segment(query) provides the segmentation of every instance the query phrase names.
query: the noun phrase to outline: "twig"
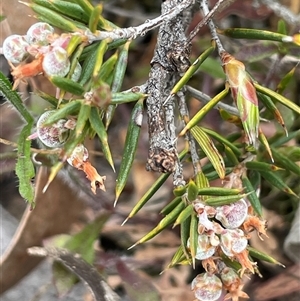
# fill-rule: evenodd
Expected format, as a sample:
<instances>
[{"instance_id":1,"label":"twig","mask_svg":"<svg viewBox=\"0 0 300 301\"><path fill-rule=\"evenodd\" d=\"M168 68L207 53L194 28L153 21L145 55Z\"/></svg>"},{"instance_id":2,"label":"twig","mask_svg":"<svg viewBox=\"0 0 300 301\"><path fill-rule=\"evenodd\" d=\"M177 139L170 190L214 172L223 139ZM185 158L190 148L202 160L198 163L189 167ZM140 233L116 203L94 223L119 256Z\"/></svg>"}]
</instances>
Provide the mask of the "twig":
<instances>
[{"instance_id":1,"label":"twig","mask_svg":"<svg viewBox=\"0 0 300 301\"><path fill-rule=\"evenodd\" d=\"M149 31L154 29L165 23L170 21L180 14L182 11L187 9L195 1L191 0L185 0L181 1L177 1L177 5L173 6L172 8L166 11L156 18L151 20L146 20L146 22L136 27L123 28L117 29L110 31L97 31L94 35L91 31L86 31L85 34L88 38L90 42L107 39L115 40L124 39L135 39L136 37L145 35ZM164 1L168 2L169 0Z\"/></svg>"},{"instance_id":2,"label":"twig","mask_svg":"<svg viewBox=\"0 0 300 301\"><path fill-rule=\"evenodd\" d=\"M275 14L283 19L290 24L299 26L300 22L300 15L296 15L292 12L285 6L279 3L275 0L260 0L258 1L265 5L272 10Z\"/></svg>"},{"instance_id":3,"label":"twig","mask_svg":"<svg viewBox=\"0 0 300 301\"><path fill-rule=\"evenodd\" d=\"M192 87L187 85L186 87L188 92L196 99L206 104L206 103L210 102L211 98L206 94ZM233 115L238 116L240 116L239 112L238 112L237 108L234 107L223 103L221 102L219 102L214 108L218 109L222 109Z\"/></svg>"},{"instance_id":4,"label":"twig","mask_svg":"<svg viewBox=\"0 0 300 301\"><path fill-rule=\"evenodd\" d=\"M30 148L31 152L38 154L43 154L47 155L54 154L59 154L61 151L61 149L42 149ZM17 149L18 145L17 143L1 138L0 139L0 143L11 146Z\"/></svg>"},{"instance_id":5,"label":"twig","mask_svg":"<svg viewBox=\"0 0 300 301\"><path fill-rule=\"evenodd\" d=\"M236 0L219 0L208 14L201 20L190 34L189 37L189 41L192 41L202 27L208 23L213 17L217 12L222 10Z\"/></svg>"},{"instance_id":6,"label":"twig","mask_svg":"<svg viewBox=\"0 0 300 301\"><path fill-rule=\"evenodd\" d=\"M106 283L104 279L93 266L90 265L85 261L77 254L73 254L67 250L58 248L50 247L46 248L40 247L32 247L27 250L30 255L41 257L48 257L52 258L56 261L60 262L72 272L85 282L87 283L93 294L96 301L120 301L119 296L115 293L112 290Z\"/></svg>"},{"instance_id":7,"label":"twig","mask_svg":"<svg viewBox=\"0 0 300 301\"><path fill-rule=\"evenodd\" d=\"M189 130L185 135L187 142L188 140L189 145L189 149L191 156L192 161L195 175L200 171L201 171L201 167L199 157L198 155L195 141ZM181 117L183 119L185 126L189 120L189 113L188 108L186 104L184 92L180 91L176 94L179 99L178 104L179 110Z\"/></svg>"},{"instance_id":8,"label":"twig","mask_svg":"<svg viewBox=\"0 0 300 301\"><path fill-rule=\"evenodd\" d=\"M215 40L219 55L223 52L225 52L225 50L218 36L216 28L212 20L209 20L208 23L209 28L212 35L212 39ZM205 16L209 14L208 1L206 0L202 0L201 3L201 7Z\"/></svg>"}]
</instances>

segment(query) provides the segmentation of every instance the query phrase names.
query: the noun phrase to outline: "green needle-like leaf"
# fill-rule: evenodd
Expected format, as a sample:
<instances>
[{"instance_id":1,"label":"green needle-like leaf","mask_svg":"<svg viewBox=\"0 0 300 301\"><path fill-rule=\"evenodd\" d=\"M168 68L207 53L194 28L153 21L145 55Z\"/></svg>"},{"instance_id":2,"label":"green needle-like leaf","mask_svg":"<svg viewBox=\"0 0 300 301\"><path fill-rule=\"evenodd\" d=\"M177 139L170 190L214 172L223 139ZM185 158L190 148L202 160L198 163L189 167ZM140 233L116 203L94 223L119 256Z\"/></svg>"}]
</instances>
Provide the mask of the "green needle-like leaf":
<instances>
[{"instance_id":1,"label":"green needle-like leaf","mask_svg":"<svg viewBox=\"0 0 300 301\"><path fill-rule=\"evenodd\" d=\"M117 201L127 182L128 177L134 160L138 142L140 131L141 124L137 123L137 119L143 114L143 100L139 100L136 104L132 111L130 122L128 127L122 159L120 168L118 176L116 182L116 186L115 191L116 193L115 204L116 206Z\"/></svg>"},{"instance_id":2,"label":"green needle-like leaf","mask_svg":"<svg viewBox=\"0 0 300 301\"><path fill-rule=\"evenodd\" d=\"M89 28L92 33L95 33L97 29L98 21L99 23L100 14L102 13L103 7L101 4L93 8L93 9L90 15L89 22Z\"/></svg>"},{"instance_id":3,"label":"green needle-like leaf","mask_svg":"<svg viewBox=\"0 0 300 301\"><path fill-rule=\"evenodd\" d=\"M12 90L12 87L10 83L6 77L4 76L2 72L0 72L0 94L2 94L4 98L10 102L20 114L28 124L34 121L34 119L33 118L24 105L19 95L16 91Z\"/></svg>"},{"instance_id":4,"label":"green needle-like leaf","mask_svg":"<svg viewBox=\"0 0 300 301\"><path fill-rule=\"evenodd\" d=\"M279 265L283 267L285 266L272 257L263 252L260 251L252 247L248 246L247 249L249 251L249 255L253 257L270 263Z\"/></svg>"},{"instance_id":5,"label":"green needle-like leaf","mask_svg":"<svg viewBox=\"0 0 300 301\"><path fill-rule=\"evenodd\" d=\"M90 124L93 129L97 134L101 142L102 148L102 150L104 154L106 159L111 166L114 171L115 171L114 164L111 153L110 148L108 144L108 136L105 128L101 118L100 117L99 113L96 107L92 107L91 109L91 113L89 117Z\"/></svg>"},{"instance_id":6,"label":"green needle-like leaf","mask_svg":"<svg viewBox=\"0 0 300 301\"><path fill-rule=\"evenodd\" d=\"M284 180L273 172L261 171L259 171L259 172L263 178L273 186L286 193L294 196L298 198L300 198L284 181Z\"/></svg>"},{"instance_id":7,"label":"green needle-like leaf","mask_svg":"<svg viewBox=\"0 0 300 301\"><path fill-rule=\"evenodd\" d=\"M283 105L289 108L299 115L300 115L300 107L298 106L293 102L281 95L273 91L254 82L254 85L257 91L270 97L276 101L280 102Z\"/></svg>"},{"instance_id":8,"label":"green needle-like leaf","mask_svg":"<svg viewBox=\"0 0 300 301\"><path fill-rule=\"evenodd\" d=\"M192 205L188 205L179 215L174 223L173 228L180 224L182 224L187 218L191 216L191 215L194 210Z\"/></svg>"},{"instance_id":9,"label":"green needle-like leaf","mask_svg":"<svg viewBox=\"0 0 300 301\"><path fill-rule=\"evenodd\" d=\"M198 188L194 181L192 180L190 180L187 186L187 197L190 202L194 201L194 199L195 201L198 195Z\"/></svg>"},{"instance_id":10,"label":"green needle-like leaf","mask_svg":"<svg viewBox=\"0 0 300 301\"><path fill-rule=\"evenodd\" d=\"M280 170L282 170L282 168L275 166L277 165L270 164L263 162L254 161L250 161L245 163L246 168L251 170L264 171L274 172Z\"/></svg>"},{"instance_id":11,"label":"green needle-like leaf","mask_svg":"<svg viewBox=\"0 0 300 301\"><path fill-rule=\"evenodd\" d=\"M201 65L206 59L215 49L215 43L214 45L210 47L201 54L192 64L182 77L173 88L170 94L173 95L177 93L188 81L199 68Z\"/></svg>"},{"instance_id":12,"label":"green needle-like leaf","mask_svg":"<svg viewBox=\"0 0 300 301\"><path fill-rule=\"evenodd\" d=\"M215 139L219 142L229 147L234 153L237 157L238 159L241 155L241 152L236 146L221 135L212 130L211 130L207 128L201 127L203 131Z\"/></svg>"},{"instance_id":13,"label":"green needle-like leaf","mask_svg":"<svg viewBox=\"0 0 300 301\"><path fill-rule=\"evenodd\" d=\"M76 137L78 137L82 135L83 131L86 126L87 122L88 122L91 110L91 106L87 104L82 104L80 108L77 120L75 129L75 133Z\"/></svg>"},{"instance_id":14,"label":"green needle-like leaf","mask_svg":"<svg viewBox=\"0 0 300 301\"><path fill-rule=\"evenodd\" d=\"M229 90L227 87L226 89L221 92L211 99L211 101L201 108L199 112L188 122L184 128L179 134L179 136L183 136L186 132L192 128L203 119L208 112L220 101L228 94Z\"/></svg>"},{"instance_id":15,"label":"green needle-like leaf","mask_svg":"<svg viewBox=\"0 0 300 301\"><path fill-rule=\"evenodd\" d=\"M241 193L241 189L237 189L231 188L233 189L228 188L218 187L209 187L205 188L199 188L198 191L198 195L216 196L236 195L240 194Z\"/></svg>"},{"instance_id":16,"label":"green needle-like leaf","mask_svg":"<svg viewBox=\"0 0 300 301\"><path fill-rule=\"evenodd\" d=\"M70 102L64 105L61 105L61 109L57 110L47 118L47 119L43 124L44 126L48 126L56 122L61 119L67 118L69 115L73 115L74 113L78 113L79 110L82 103L82 101L80 100L73 100L75 101L70 101Z\"/></svg>"},{"instance_id":17,"label":"green needle-like leaf","mask_svg":"<svg viewBox=\"0 0 300 301\"><path fill-rule=\"evenodd\" d=\"M209 198L205 200L205 203L210 206L219 206L228 205L232 203L236 202L245 197L249 195L247 194L243 194L239 195L235 195L221 196ZM250 193L254 193L254 190L253 192Z\"/></svg>"},{"instance_id":18,"label":"green needle-like leaf","mask_svg":"<svg viewBox=\"0 0 300 301\"><path fill-rule=\"evenodd\" d=\"M294 173L298 176L300 176L300 166L295 163L286 156L283 154L277 151L276 149L272 148L273 158L274 156L274 161L285 169Z\"/></svg>"},{"instance_id":19,"label":"green needle-like leaf","mask_svg":"<svg viewBox=\"0 0 300 301\"><path fill-rule=\"evenodd\" d=\"M222 30L218 30L218 33L224 35L234 38L241 39L249 39L266 40L279 42L283 42L283 39L288 36L274 32L263 30L254 29L242 28L227 28L229 29Z\"/></svg>"},{"instance_id":20,"label":"green needle-like leaf","mask_svg":"<svg viewBox=\"0 0 300 301\"><path fill-rule=\"evenodd\" d=\"M261 203L255 192L255 190L250 181L245 175L242 179L243 187L245 188L245 192L248 193L249 193L247 198L249 201L254 210L258 215L258 216L262 217L262 208ZM254 193L251 193L252 192Z\"/></svg>"},{"instance_id":21,"label":"green needle-like leaf","mask_svg":"<svg viewBox=\"0 0 300 301\"><path fill-rule=\"evenodd\" d=\"M193 136L196 140L214 167L218 174L221 179L224 179L225 175L225 166L223 158L218 151L213 142L201 128L197 126L193 126L195 127L191 128L191 132Z\"/></svg>"},{"instance_id":22,"label":"green needle-like leaf","mask_svg":"<svg viewBox=\"0 0 300 301\"><path fill-rule=\"evenodd\" d=\"M197 253L198 243L198 235L199 237L198 230L198 218L196 214L197 213L195 213L191 215L190 229L189 244L190 251L192 260L193 267L195 270L195 257Z\"/></svg>"},{"instance_id":23,"label":"green needle-like leaf","mask_svg":"<svg viewBox=\"0 0 300 301\"><path fill-rule=\"evenodd\" d=\"M27 200L33 209L35 205L33 202L34 198L34 188L32 183L32 179L33 179L35 175L35 171L33 163L31 159L31 155L30 150L31 141L27 140L27 138L30 134L33 123L33 121L24 126L19 136L18 141L18 157L16 167L16 173L19 180L19 192L22 197Z\"/></svg>"},{"instance_id":24,"label":"green needle-like leaf","mask_svg":"<svg viewBox=\"0 0 300 301\"><path fill-rule=\"evenodd\" d=\"M120 47L118 55L118 60L117 60L115 68L113 72L113 76L111 88L112 93L115 93L120 91L122 86L128 61L128 54L129 48L131 41L127 41L126 44L121 47ZM116 108L116 104L112 104L107 107L105 114L105 125L107 129L110 123L114 115L114 113Z\"/></svg>"}]
</instances>

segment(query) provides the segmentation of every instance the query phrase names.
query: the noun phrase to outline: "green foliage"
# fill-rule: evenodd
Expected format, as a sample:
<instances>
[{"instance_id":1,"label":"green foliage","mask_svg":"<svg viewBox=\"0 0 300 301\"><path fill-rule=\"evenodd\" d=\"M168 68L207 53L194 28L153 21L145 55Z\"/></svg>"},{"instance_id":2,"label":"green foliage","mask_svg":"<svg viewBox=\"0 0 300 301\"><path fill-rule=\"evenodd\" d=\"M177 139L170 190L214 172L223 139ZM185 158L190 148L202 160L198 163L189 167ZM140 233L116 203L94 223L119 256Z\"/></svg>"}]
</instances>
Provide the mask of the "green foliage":
<instances>
[{"instance_id":1,"label":"green foliage","mask_svg":"<svg viewBox=\"0 0 300 301\"><path fill-rule=\"evenodd\" d=\"M185 124L178 135L178 139L184 137L187 141L186 146L178 157L178 164L191 164L194 172L188 180L188 184L175 186L173 199L160 210L164 216L152 230L136 242L132 247L150 240L169 227L180 226L180 237L181 243L167 268L180 264L192 264L194 268L199 256L199 235L205 232L199 224L199 218L206 219L209 227L216 222L221 228L222 222L216 218L216 213L223 206L229 206L247 200L253 218L261 223L263 219L262 206L258 190L262 187L283 193L293 200L299 200L299 188L292 185L299 176L299 147L286 145L289 141L299 139L300 131L284 122L281 105L294 117L299 118L300 108L292 99L282 95L295 76L296 66L281 78L275 91L250 78L243 63L234 59L239 68L237 73L233 67L224 68L228 62L223 61L224 74L220 65L212 56L216 47L214 43L207 47L173 86L166 96L168 101L178 93L184 91L186 85L199 69L214 76L224 83L225 87L209 101L199 109L191 119L186 115L179 116ZM128 181L138 148L143 115L147 94L143 91L121 91L128 60L130 41L123 40L115 41L111 38L90 42L87 33L109 32L117 27L102 16L102 5L94 7L88 0L60 1L32 0L29 5L41 20L59 28L66 32L79 34L72 37L68 50L71 66L69 73L65 76L50 76L49 80L59 91L58 98L48 95L42 91L38 93L56 112L47 119L44 125L55 127L62 119L70 123L75 120L74 124L63 129L71 132L60 151L59 156L55 158L45 191L67 160L73 157L75 148L89 138L97 137L100 141L103 154L110 166L115 170L114 154L109 144L110 133L108 129L114 117L116 107L131 102L135 103L132 109L121 162L116 178L115 195L115 206ZM34 208L34 188L31 182L35 174L31 158L32 152L29 138L35 121L18 95L4 76L0 74L0 91L20 114L26 123L18 138L16 173L19 179L19 192ZM101 216L81 232L64 242L64 247L74 252L80 253L87 262L92 263L94 258L93 243L109 216ZM284 24L279 23L279 33L255 29L235 28L219 30L219 33L231 38L252 39L276 42L282 46L277 52L289 51L290 47L298 47L296 42L286 42L287 33ZM236 126L236 132L229 135L215 131L202 124L206 115L222 103L224 108L219 111L225 125ZM166 182L171 173L161 175L144 194L131 211L123 224L135 216ZM278 122L284 130L267 137L259 126L258 111L262 122L262 117ZM237 271L245 266L233 256L223 253L219 250L224 262ZM87 170L90 166L85 154L81 154L74 167L85 172L89 179L90 174ZM279 264L275 259L248 246L250 256L273 263ZM237 95L236 106L230 111L223 105L229 93L230 88L234 100ZM79 61L82 67L82 72L78 81L72 79L75 66ZM74 282L75 278L66 284L59 284L64 293ZM241 99L239 88L242 82L245 95L251 97ZM66 271L60 271L60 267L55 267L55 272L60 278ZM260 101L259 105L253 101L253 91ZM212 180L218 180L217 188L211 186ZM204 208L211 211L203 217ZM219 67L214 71L216 63Z\"/></svg>"}]
</instances>

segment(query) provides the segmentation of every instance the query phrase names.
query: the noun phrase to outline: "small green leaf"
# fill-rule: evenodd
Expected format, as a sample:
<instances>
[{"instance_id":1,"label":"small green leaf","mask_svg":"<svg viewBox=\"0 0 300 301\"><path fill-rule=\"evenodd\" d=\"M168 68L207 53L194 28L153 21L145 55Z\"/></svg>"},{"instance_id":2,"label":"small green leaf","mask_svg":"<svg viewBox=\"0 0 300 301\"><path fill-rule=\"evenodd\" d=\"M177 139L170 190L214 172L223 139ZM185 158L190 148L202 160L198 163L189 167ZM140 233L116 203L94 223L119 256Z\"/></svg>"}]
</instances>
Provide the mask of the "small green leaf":
<instances>
[{"instance_id":1,"label":"small green leaf","mask_svg":"<svg viewBox=\"0 0 300 301\"><path fill-rule=\"evenodd\" d=\"M85 91L84 87L80 84L70 79L62 77L56 76L52 76L48 78L54 85L62 90L70 93L76 95L82 96L85 92Z\"/></svg>"},{"instance_id":2,"label":"small green leaf","mask_svg":"<svg viewBox=\"0 0 300 301\"><path fill-rule=\"evenodd\" d=\"M90 80L93 72L96 60L96 57L97 53L96 49L93 49L93 51L90 51L89 55L85 58L84 57L84 62L83 62L81 75L78 83L83 86L84 85ZM93 44L98 46L100 42ZM81 60L83 56L82 54L81 58ZM105 64L104 62L103 66ZM84 50L83 53L84 55ZM107 61L109 61L108 59Z\"/></svg>"},{"instance_id":3,"label":"small green leaf","mask_svg":"<svg viewBox=\"0 0 300 301\"><path fill-rule=\"evenodd\" d=\"M274 117L277 121L282 127L286 133L287 135L287 131L284 120L280 112L274 103L271 99L271 98L261 93L257 93L259 100L263 103L266 108Z\"/></svg>"},{"instance_id":4,"label":"small green leaf","mask_svg":"<svg viewBox=\"0 0 300 301\"><path fill-rule=\"evenodd\" d=\"M192 180L190 180L187 186L187 196L189 201L191 202L195 200L197 198L198 194L198 188L194 181Z\"/></svg>"},{"instance_id":5,"label":"small green leaf","mask_svg":"<svg viewBox=\"0 0 300 301\"><path fill-rule=\"evenodd\" d=\"M140 131L140 124L137 124L136 120L139 116L143 114L143 100L139 100L136 104L132 111L130 121L127 132L123 154L120 168L118 176L117 176L115 192L116 193L115 204L116 205L118 199L127 182L128 177L134 160L138 142Z\"/></svg>"},{"instance_id":6,"label":"small green leaf","mask_svg":"<svg viewBox=\"0 0 300 301\"><path fill-rule=\"evenodd\" d=\"M68 32L77 32L78 30L77 26L71 20L67 19L60 14L50 9L43 6L32 3L20 2L28 6L36 13L37 13L39 18L44 20L45 22L47 19L47 23Z\"/></svg>"},{"instance_id":7,"label":"small green leaf","mask_svg":"<svg viewBox=\"0 0 300 301\"><path fill-rule=\"evenodd\" d=\"M35 205L33 201L34 201L34 188L32 183L32 179L33 179L35 175L35 171L33 163L32 164L30 149L31 141L27 140L27 138L30 134L33 123L33 121L24 126L19 136L18 141L18 157L16 167L16 173L19 180L19 192L22 197L27 200L33 209Z\"/></svg>"},{"instance_id":8,"label":"small green leaf","mask_svg":"<svg viewBox=\"0 0 300 301\"><path fill-rule=\"evenodd\" d=\"M215 49L215 43L214 45L205 50L192 64L189 68L184 74L182 78L177 82L170 93L172 95L176 94L189 80L193 75L199 68L201 65L207 58Z\"/></svg>"},{"instance_id":9,"label":"small green leaf","mask_svg":"<svg viewBox=\"0 0 300 301\"><path fill-rule=\"evenodd\" d=\"M265 148L272 162L274 162L273 156L269 142L267 138L264 134L260 128L259 129L259 140Z\"/></svg>"},{"instance_id":10,"label":"small green leaf","mask_svg":"<svg viewBox=\"0 0 300 301\"><path fill-rule=\"evenodd\" d=\"M199 189L205 188L209 187L209 182L207 178L203 172L204 171L201 171L197 172L197 173L195 177L195 181L198 188Z\"/></svg>"},{"instance_id":11,"label":"small green leaf","mask_svg":"<svg viewBox=\"0 0 300 301\"><path fill-rule=\"evenodd\" d=\"M293 102L281 95L273 91L254 82L254 85L257 90L257 91L270 97L274 100L279 102L283 105L287 107L293 111L297 114L300 115L300 107L298 106Z\"/></svg>"},{"instance_id":12,"label":"small green leaf","mask_svg":"<svg viewBox=\"0 0 300 301\"><path fill-rule=\"evenodd\" d=\"M291 81L295 76L295 72L299 64L296 65L296 66L291 69L288 73L284 75L277 86L276 92L280 94L285 90Z\"/></svg>"},{"instance_id":13,"label":"small green leaf","mask_svg":"<svg viewBox=\"0 0 300 301\"><path fill-rule=\"evenodd\" d=\"M208 112L220 101L228 94L229 90L229 88L227 88L218 94L213 98L207 104L201 108L197 114L188 122L184 128L179 134L179 136L183 136L186 132L192 128L203 119Z\"/></svg>"},{"instance_id":14,"label":"small green leaf","mask_svg":"<svg viewBox=\"0 0 300 301\"><path fill-rule=\"evenodd\" d=\"M287 31L286 24L284 20L281 19L278 21L277 28L278 33L282 34L287 35Z\"/></svg>"},{"instance_id":15,"label":"small green leaf","mask_svg":"<svg viewBox=\"0 0 300 301\"><path fill-rule=\"evenodd\" d=\"M180 233L181 245L183 249L184 254L187 260L190 260L190 253L187 247L189 236L190 238L190 230L191 220L191 216L190 216L182 222L180 226Z\"/></svg>"},{"instance_id":16,"label":"small green leaf","mask_svg":"<svg viewBox=\"0 0 300 301\"><path fill-rule=\"evenodd\" d=\"M89 22L89 28L92 33L95 33L97 29L97 26L99 21L100 15L102 12L103 8L102 4L100 4L93 8L93 9L90 15Z\"/></svg>"},{"instance_id":17,"label":"small green leaf","mask_svg":"<svg viewBox=\"0 0 300 301\"><path fill-rule=\"evenodd\" d=\"M266 40L279 42L283 42L283 39L288 36L282 34L264 30L253 29L241 28L227 28L229 29L222 30L218 30L218 33L230 37L240 39L249 39Z\"/></svg>"},{"instance_id":18,"label":"small green leaf","mask_svg":"<svg viewBox=\"0 0 300 301\"><path fill-rule=\"evenodd\" d=\"M114 92L116 93L112 93L112 97L111 104L113 104L113 105L126 103L133 102L143 99L147 96L146 94L131 92Z\"/></svg>"},{"instance_id":19,"label":"small green leaf","mask_svg":"<svg viewBox=\"0 0 300 301\"><path fill-rule=\"evenodd\" d=\"M181 196L178 196L176 197L165 206L160 212L161 214L166 215L170 213L176 206L177 208L177 206L180 202L181 204L182 198Z\"/></svg>"},{"instance_id":20,"label":"small green leaf","mask_svg":"<svg viewBox=\"0 0 300 301\"><path fill-rule=\"evenodd\" d=\"M102 65L100 69L99 76L99 78L100 80L110 84L109 82L112 74L115 68L116 63L118 58L118 53L116 52L106 60Z\"/></svg>"},{"instance_id":21,"label":"small green leaf","mask_svg":"<svg viewBox=\"0 0 300 301\"><path fill-rule=\"evenodd\" d=\"M277 165L270 164L263 162L253 161L249 161L251 162L246 162L245 165L247 169L259 171L274 172L280 170L282 170L282 168L275 166Z\"/></svg>"},{"instance_id":22,"label":"small green leaf","mask_svg":"<svg viewBox=\"0 0 300 301\"><path fill-rule=\"evenodd\" d=\"M218 151L215 146L213 142L201 128L197 126L193 126L195 127L191 128L191 133L198 143L214 167L218 174L221 179L224 179L225 175L225 166L223 158Z\"/></svg>"},{"instance_id":23,"label":"small green leaf","mask_svg":"<svg viewBox=\"0 0 300 301\"><path fill-rule=\"evenodd\" d=\"M290 132L288 136L282 136L282 134L278 134L273 136L273 137L269 139L269 143L273 148L276 147L282 146L283 144L287 143L293 139L298 138L300 137L300 130L295 130L297 131Z\"/></svg>"},{"instance_id":24,"label":"small green leaf","mask_svg":"<svg viewBox=\"0 0 300 301\"><path fill-rule=\"evenodd\" d=\"M114 171L115 171L114 164L111 153L110 148L108 144L108 136L101 118L98 112L97 108L93 107L91 109L91 113L89 117L89 119L91 126L97 134L100 139L102 147L102 150L104 154L106 159L109 163Z\"/></svg>"},{"instance_id":25,"label":"small green leaf","mask_svg":"<svg viewBox=\"0 0 300 301\"><path fill-rule=\"evenodd\" d=\"M93 76L95 82L98 80L101 67L102 67L103 59L104 55L108 48L108 44L109 40L107 38L106 40L102 40L99 45L96 54L95 64L94 66L93 73L92 77Z\"/></svg>"},{"instance_id":26,"label":"small green leaf","mask_svg":"<svg viewBox=\"0 0 300 301\"><path fill-rule=\"evenodd\" d=\"M285 266L272 257L263 252L260 251L252 247L248 246L247 249L249 251L249 255L253 257L270 263L279 265L283 267Z\"/></svg>"},{"instance_id":27,"label":"small green leaf","mask_svg":"<svg viewBox=\"0 0 300 301\"><path fill-rule=\"evenodd\" d=\"M187 187L185 186L178 186L177 188L176 186L174 190L173 188L173 193L176 197L180 196L180 197L184 195L187 191Z\"/></svg>"},{"instance_id":28,"label":"small green leaf","mask_svg":"<svg viewBox=\"0 0 300 301\"><path fill-rule=\"evenodd\" d=\"M198 191L198 195L216 196L237 195L241 193L241 189L228 188L218 187L208 187L206 188L199 188Z\"/></svg>"},{"instance_id":29,"label":"small green leaf","mask_svg":"<svg viewBox=\"0 0 300 301\"><path fill-rule=\"evenodd\" d=\"M259 171L262 177L273 186L286 193L294 196L298 198L300 198L299 197L280 177L273 172L267 171Z\"/></svg>"},{"instance_id":30,"label":"small green leaf","mask_svg":"<svg viewBox=\"0 0 300 301\"><path fill-rule=\"evenodd\" d=\"M188 263L187 259L183 250L183 246L181 244L173 256L170 263L167 267L166 269L168 269L180 264L188 264Z\"/></svg>"},{"instance_id":31,"label":"small green leaf","mask_svg":"<svg viewBox=\"0 0 300 301\"><path fill-rule=\"evenodd\" d=\"M260 217L262 217L262 208L261 203L255 192L255 190L250 181L245 175L242 179L243 187L245 188L245 192L249 194L247 198L249 201L254 210L258 215ZM254 193L250 193L253 192L254 190Z\"/></svg>"},{"instance_id":32,"label":"small green leaf","mask_svg":"<svg viewBox=\"0 0 300 301\"><path fill-rule=\"evenodd\" d=\"M226 138L225 138L221 135L210 129L203 127L202 126L202 130L209 135L215 139L219 142L230 148L238 158L241 156L241 151L232 143Z\"/></svg>"},{"instance_id":33,"label":"small green leaf","mask_svg":"<svg viewBox=\"0 0 300 301\"><path fill-rule=\"evenodd\" d=\"M281 166L286 170L290 171L294 173L298 176L300 176L300 166L295 163L286 156L283 154L277 151L276 149L272 148L273 158L274 156L274 161Z\"/></svg>"},{"instance_id":34,"label":"small green leaf","mask_svg":"<svg viewBox=\"0 0 300 301\"><path fill-rule=\"evenodd\" d=\"M82 103L82 101L80 100L73 100L75 101L70 101L70 102L64 105L61 105L61 109L57 110L47 118L47 119L43 124L44 126L48 126L56 122L61 119L67 118L68 116L78 112Z\"/></svg>"},{"instance_id":35,"label":"small green leaf","mask_svg":"<svg viewBox=\"0 0 300 301\"><path fill-rule=\"evenodd\" d=\"M228 205L232 203L236 202L245 197L249 195L250 194L243 194L239 195L233 195L221 196L209 198L205 200L205 203L210 206L219 206Z\"/></svg>"},{"instance_id":36,"label":"small green leaf","mask_svg":"<svg viewBox=\"0 0 300 301\"><path fill-rule=\"evenodd\" d=\"M192 259L193 268L195 269L195 257L197 253L198 243L198 235L199 237L198 230L198 218L196 214L197 213L195 213L191 215L190 229L189 244L190 251Z\"/></svg>"},{"instance_id":37,"label":"small green leaf","mask_svg":"<svg viewBox=\"0 0 300 301\"><path fill-rule=\"evenodd\" d=\"M4 98L10 102L20 114L28 124L34 121L34 119L28 111L26 107L24 105L19 95L16 91L12 90L12 87L10 83L6 77L4 76L2 72L0 72L0 94L4 96Z\"/></svg>"},{"instance_id":38,"label":"small green leaf","mask_svg":"<svg viewBox=\"0 0 300 301\"><path fill-rule=\"evenodd\" d=\"M113 94L120 91L122 86L128 61L128 54L129 48L131 41L127 41L126 44L119 48L118 59L115 68L113 72L113 76L111 88ZM110 124L114 114L116 108L116 104L111 103L108 107L105 113L105 125L107 129L109 125Z\"/></svg>"},{"instance_id":39,"label":"small green leaf","mask_svg":"<svg viewBox=\"0 0 300 301\"><path fill-rule=\"evenodd\" d=\"M191 215L194 210L192 205L188 205L179 215L174 223L173 228L180 224L182 224L187 218L191 216Z\"/></svg>"},{"instance_id":40,"label":"small green leaf","mask_svg":"<svg viewBox=\"0 0 300 301\"><path fill-rule=\"evenodd\" d=\"M91 106L83 103L80 108L76 124L75 131L75 137L78 137L82 135L83 131L86 126L87 122L88 122L91 110Z\"/></svg>"}]
</instances>

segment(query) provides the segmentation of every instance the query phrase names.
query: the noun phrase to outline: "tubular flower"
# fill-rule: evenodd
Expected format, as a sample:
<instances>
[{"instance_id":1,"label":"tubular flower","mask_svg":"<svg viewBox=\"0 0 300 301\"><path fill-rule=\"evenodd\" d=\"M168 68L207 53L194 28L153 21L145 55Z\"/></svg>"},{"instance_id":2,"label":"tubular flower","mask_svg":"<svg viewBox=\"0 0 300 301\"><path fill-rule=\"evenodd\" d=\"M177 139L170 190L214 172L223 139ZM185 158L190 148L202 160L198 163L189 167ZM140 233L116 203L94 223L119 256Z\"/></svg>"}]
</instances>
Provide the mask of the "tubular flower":
<instances>
[{"instance_id":1,"label":"tubular flower","mask_svg":"<svg viewBox=\"0 0 300 301\"><path fill-rule=\"evenodd\" d=\"M250 77L245 70L245 67L243 63L237 60L232 56L226 52L222 52L221 59L223 64L223 68L227 78L227 81L229 85L231 90L232 96L235 102L240 113L240 116L243 127L248 138L249 144L250 144L257 148L258 140L259 114L258 101L256 93L256 90Z\"/></svg>"},{"instance_id":2,"label":"tubular flower","mask_svg":"<svg viewBox=\"0 0 300 301\"><path fill-rule=\"evenodd\" d=\"M89 156L88 151L82 144L79 144L74 150L72 154L67 160L68 163L72 166L79 170L81 170L85 172L86 176L91 182L91 189L94 194L96 194L96 189L98 188L104 191L105 191L104 181L106 180L106 176L100 176L97 171L91 164L88 159Z\"/></svg>"}]
</instances>

